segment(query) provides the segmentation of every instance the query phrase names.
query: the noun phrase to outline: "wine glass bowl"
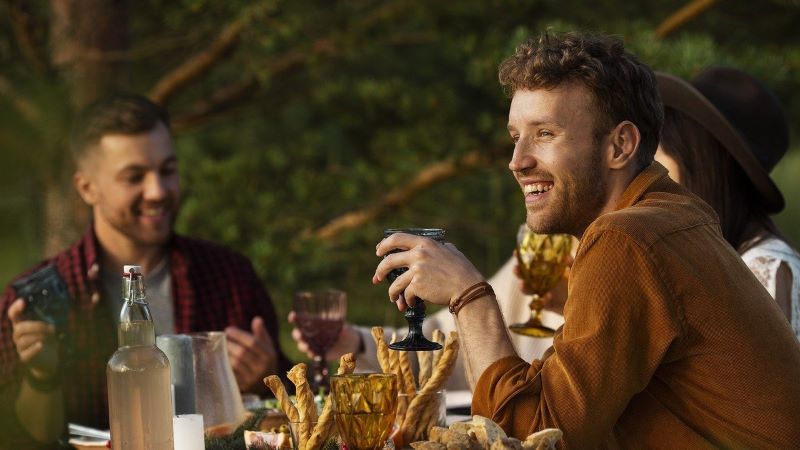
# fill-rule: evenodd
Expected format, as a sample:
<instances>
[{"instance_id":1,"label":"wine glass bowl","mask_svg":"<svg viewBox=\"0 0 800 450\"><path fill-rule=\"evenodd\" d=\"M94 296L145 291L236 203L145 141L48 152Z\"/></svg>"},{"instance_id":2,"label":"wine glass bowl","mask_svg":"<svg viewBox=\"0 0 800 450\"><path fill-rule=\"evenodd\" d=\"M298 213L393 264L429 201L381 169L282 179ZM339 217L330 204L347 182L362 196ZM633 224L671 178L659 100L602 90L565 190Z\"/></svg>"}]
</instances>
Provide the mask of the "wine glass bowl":
<instances>
[{"instance_id":1,"label":"wine glass bowl","mask_svg":"<svg viewBox=\"0 0 800 450\"><path fill-rule=\"evenodd\" d=\"M443 349L441 345L426 338L422 331L422 323L426 315L426 307L423 299L417 298L414 306L409 306L404 313L404 315L409 325L409 331L406 337L402 341L391 343L388 347L394 350L405 351L431 351ZM396 233L405 233L429 238L443 244L445 233L444 229L428 228L399 228L397 229L388 229L384 230L384 238ZM407 268L399 268L392 271L386 276L390 284L398 277L408 270ZM396 248L389 253L394 253L402 251Z\"/></svg>"},{"instance_id":2,"label":"wine glass bowl","mask_svg":"<svg viewBox=\"0 0 800 450\"><path fill-rule=\"evenodd\" d=\"M341 438L347 446L348 450L377 450L382 449L393 427L397 408L398 384L396 374L375 374L362 374L336 375L331 377L331 395L335 420Z\"/></svg>"},{"instance_id":3,"label":"wine glass bowl","mask_svg":"<svg viewBox=\"0 0 800 450\"><path fill-rule=\"evenodd\" d=\"M567 268L572 246L572 236L565 234L535 234L523 223L518 232L516 254L519 275L528 289L533 293L530 304L531 316L527 322L510 325L509 329L516 333L533 337L550 337L556 331L546 326L541 322L542 297L554 288L562 278Z\"/></svg>"},{"instance_id":4,"label":"wine glass bowl","mask_svg":"<svg viewBox=\"0 0 800 450\"><path fill-rule=\"evenodd\" d=\"M328 374L328 366L325 356L338 339L343 326L347 308L347 296L345 292L333 289L316 291L302 291L295 294L293 302L293 310L295 314L295 324L313 354L313 374L312 386L315 390L321 387L327 389L329 383Z\"/></svg>"}]
</instances>

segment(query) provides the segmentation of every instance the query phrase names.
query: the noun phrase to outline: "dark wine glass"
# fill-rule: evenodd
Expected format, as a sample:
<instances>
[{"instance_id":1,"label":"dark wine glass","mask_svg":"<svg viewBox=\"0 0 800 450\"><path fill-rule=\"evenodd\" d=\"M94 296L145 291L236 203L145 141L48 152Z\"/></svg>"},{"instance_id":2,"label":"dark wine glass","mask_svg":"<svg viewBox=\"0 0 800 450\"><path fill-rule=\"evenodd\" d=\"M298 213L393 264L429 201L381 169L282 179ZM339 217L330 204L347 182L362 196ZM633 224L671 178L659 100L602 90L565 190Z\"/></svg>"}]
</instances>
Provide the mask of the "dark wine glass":
<instances>
[{"instance_id":1,"label":"dark wine glass","mask_svg":"<svg viewBox=\"0 0 800 450\"><path fill-rule=\"evenodd\" d=\"M406 337L401 341L390 344L389 348L402 351L429 351L438 350L443 347L439 344L431 341L426 338L422 331L422 323L426 315L426 307L423 299L417 298L415 305L407 308L404 315L409 325L409 331ZM384 230L384 238L396 233L405 233L429 238L443 244L445 233L444 229L422 228L406 228L404 229L388 229ZM408 270L407 268L400 268L391 271L387 277L391 284L396 278ZM395 253L403 250L396 249L389 253Z\"/></svg>"},{"instance_id":2,"label":"dark wine glass","mask_svg":"<svg viewBox=\"0 0 800 450\"><path fill-rule=\"evenodd\" d=\"M295 315L295 324L300 331L303 339L308 345L313 355L313 374L312 387L316 390L322 388L327 391L329 387L328 366L325 356L328 351L338 339L342 329L347 309L347 296L345 292L334 289L329 289L315 292L305 291L297 292L294 297L293 308Z\"/></svg>"}]
</instances>

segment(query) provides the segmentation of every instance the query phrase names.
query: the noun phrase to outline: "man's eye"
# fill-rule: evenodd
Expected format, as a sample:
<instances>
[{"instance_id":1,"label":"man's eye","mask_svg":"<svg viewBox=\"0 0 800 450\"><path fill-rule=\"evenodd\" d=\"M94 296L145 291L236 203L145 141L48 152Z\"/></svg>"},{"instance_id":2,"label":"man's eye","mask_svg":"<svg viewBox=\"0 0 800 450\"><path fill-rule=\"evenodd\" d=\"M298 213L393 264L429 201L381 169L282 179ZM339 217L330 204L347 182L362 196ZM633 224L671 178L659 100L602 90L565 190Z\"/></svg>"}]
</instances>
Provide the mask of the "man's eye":
<instances>
[{"instance_id":1,"label":"man's eye","mask_svg":"<svg viewBox=\"0 0 800 450\"><path fill-rule=\"evenodd\" d=\"M519 135L512 135L511 137L511 141L515 144L519 141Z\"/></svg>"},{"instance_id":2,"label":"man's eye","mask_svg":"<svg viewBox=\"0 0 800 450\"><path fill-rule=\"evenodd\" d=\"M141 182L143 178L143 175L139 174L135 174L137 175L130 175L126 177L124 179L126 183L131 184L136 184Z\"/></svg>"},{"instance_id":3,"label":"man's eye","mask_svg":"<svg viewBox=\"0 0 800 450\"><path fill-rule=\"evenodd\" d=\"M541 137L551 137L555 135L551 132L552 131L547 130L541 130L538 132L538 136Z\"/></svg>"}]
</instances>

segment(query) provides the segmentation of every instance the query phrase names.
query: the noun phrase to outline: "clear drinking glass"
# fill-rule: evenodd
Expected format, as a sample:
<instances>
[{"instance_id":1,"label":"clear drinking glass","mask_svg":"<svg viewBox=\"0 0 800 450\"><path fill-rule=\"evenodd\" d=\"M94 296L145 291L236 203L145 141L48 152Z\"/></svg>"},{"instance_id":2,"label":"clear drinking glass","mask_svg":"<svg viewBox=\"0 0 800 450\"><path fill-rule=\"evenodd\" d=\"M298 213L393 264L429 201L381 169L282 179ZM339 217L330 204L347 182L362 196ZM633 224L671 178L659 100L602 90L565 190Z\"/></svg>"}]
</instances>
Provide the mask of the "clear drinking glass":
<instances>
[{"instance_id":1,"label":"clear drinking glass","mask_svg":"<svg viewBox=\"0 0 800 450\"><path fill-rule=\"evenodd\" d=\"M429 351L438 350L443 347L439 344L431 341L426 338L422 331L422 323L426 315L426 307L423 299L417 298L415 305L407 308L404 314L409 326L409 331L407 336L401 341L390 344L389 347L394 350L407 351ZM430 238L440 243L444 243L445 230L441 229L422 228L403 228L399 229L388 229L384 230L384 238L396 233L405 233ZM399 276L409 269L406 268L400 268L391 271L386 278L391 283ZM403 251L398 249L389 253L393 253Z\"/></svg>"},{"instance_id":2,"label":"clear drinking glass","mask_svg":"<svg viewBox=\"0 0 800 450\"><path fill-rule=\"evenodd\" d=\"M351 374L349 375L335 375L331 377L331 397L333 401L333 411L340 437L347 446L347 450L378 450L383 448L394 425L398 398L398 384L396 374Z\"/></svg>"},{"instance_id":3,"label":"clear drinking glass","mask_svg":"<svg viewBox=\"0 0 800 450\"><path fill-rule=\"evenodd\" d=\"M345 292L333 288L316 292L304 291L296 293L293 302L293 309L295 313L295 324L300 331L303 339L308 345L313 354L313 373L312 388L316 391L323 387L327 393L329 387L328 366L325 355L338 338L342 329L347 309L347 296Z\"/></svg>"},{"instance_id":4,"label":"clear drinking glass","mask_svg":"<svg viewBox=\"0 0 800 450\"><path fill-rule=\"evenodd\" d=\"M568 264L572 245L572 236L565 234L537 234L531 231L525 223L519 229L517 236L517 245L516 254L520 275L526 285L533 293L530 304L531 316L527 322L510 325L509 329L516 333L533 337L552 337L555 331L541 323L541 311L543 307L542 297L554 288L563 277Z\"/></svg>"},{"instance_id":5,"label":"clear drinking glass","mask_svg":"<svg viewBox=\"0 0 800 450\"><path fill-rule=\"evenodd\" d=\"M436 426L445 427L447 417L446 390L439 391L426 394L416 393L410 395L401 391L398 395L398 406L392 436L394 443L398 448L403 448L414 442L428 440L430 428Z\"/></svg>"},{"instance_id":6,"label":"clear drinking glass","mask_svg":"<svg viewBox=\"0 0 800 450\"><path fill-rule=\"evenodd\" d=\"M204 426L209 427L221 424L239 424L245 419L246 415L238 385L232 370L227 352L226 337L224 332L214 331L208 332L193 333L189 335L192 341L192 347L194 364L196 403L197 413L202 414L204 418Z\"/></svg>"}]
</instances>

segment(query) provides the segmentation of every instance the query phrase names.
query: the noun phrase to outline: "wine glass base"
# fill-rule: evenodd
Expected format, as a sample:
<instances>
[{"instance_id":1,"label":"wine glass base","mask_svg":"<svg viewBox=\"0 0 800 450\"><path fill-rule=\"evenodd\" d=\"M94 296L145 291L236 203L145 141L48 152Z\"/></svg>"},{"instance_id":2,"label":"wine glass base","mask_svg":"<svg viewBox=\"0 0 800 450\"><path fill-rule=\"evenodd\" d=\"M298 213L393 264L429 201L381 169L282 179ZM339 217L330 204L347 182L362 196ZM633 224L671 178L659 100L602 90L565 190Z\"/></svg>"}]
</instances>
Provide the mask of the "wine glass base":
<instances>
[{"instance_id":1,"label":"wine glass base","mask_svg":"<svg viewBox=\"0 0 800 450\"><path fill-rule=\"evenodd\" d=\"M429 351L440 350L443 348L440 344L431 341L421 335L408 333L410 334L403 340L389 344L389 348L393 350L404 351Z\"/></svg>"},{"instance_id":2,"label":"wine glass base","mask_svg":"<svg viewBox=\"0 0 800 450\"><path fill-rule=\"evenodd\" d=\"M525 323L510 325L508 328L513 332L522 335L539 338L553 337L556 331L539 323L533 323L527 322Z\"/></svg>"}]
</instances>

